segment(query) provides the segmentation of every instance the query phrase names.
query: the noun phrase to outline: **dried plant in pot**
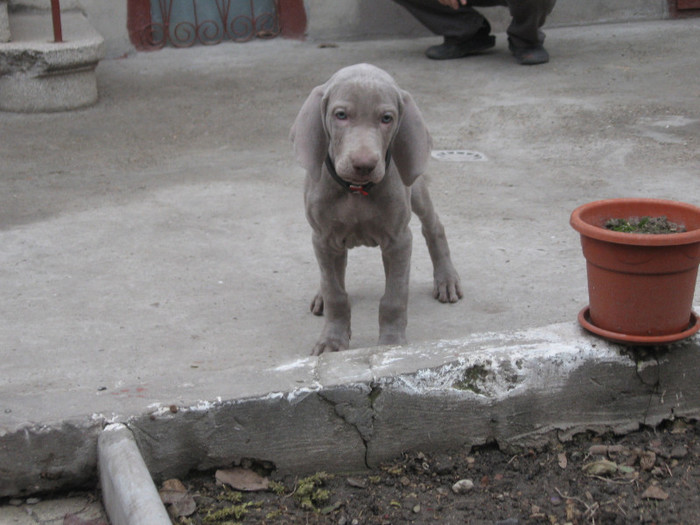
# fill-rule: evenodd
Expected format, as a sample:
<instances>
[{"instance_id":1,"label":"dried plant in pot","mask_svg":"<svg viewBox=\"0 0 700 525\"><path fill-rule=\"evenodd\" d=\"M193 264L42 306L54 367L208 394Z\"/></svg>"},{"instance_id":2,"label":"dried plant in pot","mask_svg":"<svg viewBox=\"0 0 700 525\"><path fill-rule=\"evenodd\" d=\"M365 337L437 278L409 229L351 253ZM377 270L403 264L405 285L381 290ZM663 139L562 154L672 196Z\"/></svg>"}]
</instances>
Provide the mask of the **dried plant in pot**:
<instances>
[{"instance_id":1,"label":"dried plant in pot","mask_svg":"<svg viewBox=\"0 0 700 525\"><path fill-rule=\"evenodd\" d=\"M580 312L579 321L584 328L602 337L617 342L640 345L663 345L682 340L696 333L700 327L697 314L691 310L700 260L700 207L669 200L633 198L598 200L581 206L571 213L570 225L580 233L582 247L587 266L589 305ZM628 219L641 217L664 218L683 227L681 231L669 233L632 233L608 229L605 224L612 219Z\"/></svg>"}]
</instances>

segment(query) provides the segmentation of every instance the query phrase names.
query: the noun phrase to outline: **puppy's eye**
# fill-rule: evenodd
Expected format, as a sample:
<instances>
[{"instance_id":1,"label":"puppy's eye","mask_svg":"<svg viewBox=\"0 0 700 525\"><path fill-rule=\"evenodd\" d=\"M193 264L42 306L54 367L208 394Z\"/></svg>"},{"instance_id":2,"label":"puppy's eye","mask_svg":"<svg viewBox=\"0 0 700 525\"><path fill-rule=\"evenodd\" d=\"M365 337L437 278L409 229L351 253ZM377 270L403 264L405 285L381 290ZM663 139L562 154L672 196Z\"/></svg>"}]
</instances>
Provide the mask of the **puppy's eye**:
<instances>
[{"instance_id":1,"label":"puppy's eye","mask_svg":"<svg viewBox=\"0 0 700 525\"><path fill-rule=\"evenodd\" d=\"M335 118L338 120L346 120L347 118L347 113L343 110L337 110L334 114Z\"/></svg>"},{"instance_id":2,"label":"puppy's eye","mask_svg":"<svg viewBox=\"0 0 700 525\"><path fill-rule=\"evenodd\" d=\"M384 114L381 119L381 122L384 124L388 124L392 122L393 122L394 118L393 115L389 114Z\"/></svg>"}]
</instances>

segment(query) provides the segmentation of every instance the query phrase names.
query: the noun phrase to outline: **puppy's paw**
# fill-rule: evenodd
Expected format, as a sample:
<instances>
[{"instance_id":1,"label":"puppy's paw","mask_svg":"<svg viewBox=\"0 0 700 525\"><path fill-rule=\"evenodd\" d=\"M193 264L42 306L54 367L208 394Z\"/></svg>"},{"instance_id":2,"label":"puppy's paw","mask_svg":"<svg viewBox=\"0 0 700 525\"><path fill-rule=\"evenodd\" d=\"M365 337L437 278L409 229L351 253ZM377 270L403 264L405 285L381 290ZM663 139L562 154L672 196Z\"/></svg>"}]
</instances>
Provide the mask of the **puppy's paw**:
<instances>
[{"instance_id":1,"label":"puppy's paw","mask_svg":"<svg viewBox=\"0 0 700 525\"><path fill-rule=\"evenodd\" d=\"M434 280L433 297L442 303L457 303L463 296L459 276L450 263L449 267L435 271Z\"/></svg>"},{"instance_id":2,"label":"puppy's paw","mask_svg":"<svg viewBox=\"0 0 700 525\"><path fill-rule=\"evenodd\" d=\"M329 352L334 352L344 350L348 348L348 343L343 341L339 338L321 338L316 344L313 349L311 353L312 356L318 356L324 353Z\"/></svg>"},{"instance_id":3,"label":"puppy's paw","mask_svg":"<svg viewBox=\"0 0 700 525\"><path fill-rule=\"evenodd\" d=\"M324 304L323 297L319 291L313 299L310 305L310 310L314 315L319 316L323 316Z\"/></svg>"},{"instance_id":4,"label":"puppy's paw","mask_svg":"<svg viewBox=\"0 0 700 525\"><path fill-rule=\"evenodd\" d=\"M404 333L386 333L379 336L378 345L404 345L408 342Z\"/></svg>"}]
</instances>

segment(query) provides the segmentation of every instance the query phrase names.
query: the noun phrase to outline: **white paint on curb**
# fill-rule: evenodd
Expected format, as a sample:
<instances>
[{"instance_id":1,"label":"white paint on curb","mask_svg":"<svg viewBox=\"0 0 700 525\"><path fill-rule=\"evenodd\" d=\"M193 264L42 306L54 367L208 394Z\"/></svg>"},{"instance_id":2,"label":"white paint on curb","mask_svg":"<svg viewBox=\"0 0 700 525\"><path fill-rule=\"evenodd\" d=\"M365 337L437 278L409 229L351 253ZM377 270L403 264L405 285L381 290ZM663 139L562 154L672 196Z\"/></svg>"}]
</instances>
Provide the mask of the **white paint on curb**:
<instances>
[{"instance_id":1,"label":"white paint on curb","mask_svg":"<svg viewBox=\"0 0 700 525\"><path fill-rule=\"evenodd\" d=\"M113 424L106 427L98 439L98 458L104 505L112 525L172 525L170 520L130 430L124 424Z\"/></svg>"}]
</instances>

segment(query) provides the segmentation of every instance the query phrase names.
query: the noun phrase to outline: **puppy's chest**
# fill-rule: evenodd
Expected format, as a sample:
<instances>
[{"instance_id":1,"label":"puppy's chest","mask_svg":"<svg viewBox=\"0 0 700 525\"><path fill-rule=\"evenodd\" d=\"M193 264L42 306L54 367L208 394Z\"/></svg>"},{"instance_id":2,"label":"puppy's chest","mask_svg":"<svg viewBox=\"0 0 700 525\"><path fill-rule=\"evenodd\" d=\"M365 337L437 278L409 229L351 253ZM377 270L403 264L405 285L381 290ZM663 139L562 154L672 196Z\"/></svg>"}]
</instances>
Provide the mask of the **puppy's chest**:
<instances>
[{"instance_id":1,"label":"puppy's chest","mask_svg":"<svg viewBox=\"0 0 700 525\"><path fill-rule=\"evenodd\" d=\"M384 244L399 231L407 227L410 216L410 210L398 203L391 206L383 206L361 195L349 195L330 206L315 207L311 212L311 217L312 226L316 223L318 231L324 232L328 242L338 248L344 248L348 249L360 246L376 247Z\"/></svg>"}]
</instances>

